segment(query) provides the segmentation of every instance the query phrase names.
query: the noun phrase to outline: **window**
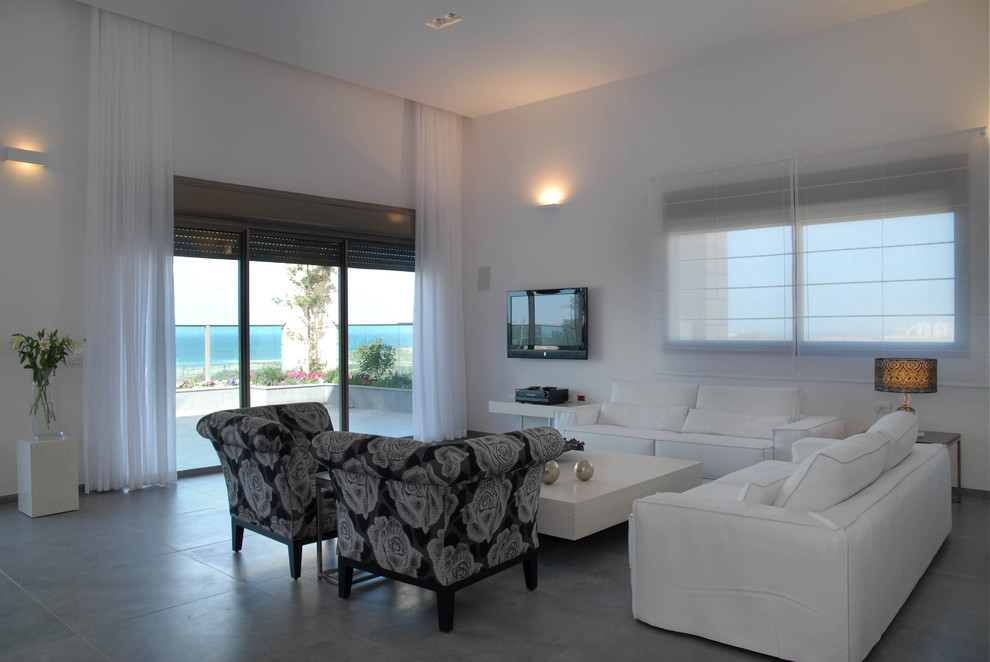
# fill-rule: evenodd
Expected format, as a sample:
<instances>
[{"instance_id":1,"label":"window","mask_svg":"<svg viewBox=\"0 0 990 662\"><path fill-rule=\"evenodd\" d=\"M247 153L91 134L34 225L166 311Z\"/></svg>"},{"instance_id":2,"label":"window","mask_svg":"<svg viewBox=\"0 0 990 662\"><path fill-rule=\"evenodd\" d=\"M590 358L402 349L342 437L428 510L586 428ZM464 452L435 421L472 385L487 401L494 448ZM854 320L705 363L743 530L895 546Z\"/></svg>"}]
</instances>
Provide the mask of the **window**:
<instances>
[{"instance_id":1,"label":"window","mask_svg":"<svg viewBox=\"0 0 990 662\"><path fill-rule=\"evenodd\" d=\"M944 349L954 347L963 337L956 332L957 289L965 289L966 281L956 279L955 215L950 211L882 219L856 220L804 226L801 232L803 289L801 339L808 344L873 343L913 347L919 345Z\"/></svg>"},{"instance_id":2,"label":"window","mask_svg":"<svg viewBox=\"0 0 990 662\"><path fill-rule=\"evenodd\" d=\"M986 138L983 129L938 138L860 150L662 178L652 182L656 230L654 341L657 371L732 375L751 370L753 352L781 368L769 370L773 376L793 376L800 370L774 358L808 355L853 356L919 352L962 360L986 352L986 210Z\"/></svg>"}]
</instances>

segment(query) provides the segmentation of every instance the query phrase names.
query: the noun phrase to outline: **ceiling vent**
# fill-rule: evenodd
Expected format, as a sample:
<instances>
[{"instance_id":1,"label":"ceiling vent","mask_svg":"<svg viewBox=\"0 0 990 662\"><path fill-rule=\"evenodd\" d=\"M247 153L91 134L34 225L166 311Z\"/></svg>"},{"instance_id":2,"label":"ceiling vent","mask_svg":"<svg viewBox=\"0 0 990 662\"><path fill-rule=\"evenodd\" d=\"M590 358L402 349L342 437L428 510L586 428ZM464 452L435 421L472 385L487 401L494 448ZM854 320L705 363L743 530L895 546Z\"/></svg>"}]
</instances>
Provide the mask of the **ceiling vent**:
<instances>
[{"instance_id":1,"label":"ceiling vent","mask_svg":"<svg viewBox=\"0 0 990 662\"><path fill-rule=\"evenodd\" d=\"M440 29L458 22L463 18L453 13L447 13L447 14L426 23L426 25L439 30Z\"/></svg>"}]
</instances>

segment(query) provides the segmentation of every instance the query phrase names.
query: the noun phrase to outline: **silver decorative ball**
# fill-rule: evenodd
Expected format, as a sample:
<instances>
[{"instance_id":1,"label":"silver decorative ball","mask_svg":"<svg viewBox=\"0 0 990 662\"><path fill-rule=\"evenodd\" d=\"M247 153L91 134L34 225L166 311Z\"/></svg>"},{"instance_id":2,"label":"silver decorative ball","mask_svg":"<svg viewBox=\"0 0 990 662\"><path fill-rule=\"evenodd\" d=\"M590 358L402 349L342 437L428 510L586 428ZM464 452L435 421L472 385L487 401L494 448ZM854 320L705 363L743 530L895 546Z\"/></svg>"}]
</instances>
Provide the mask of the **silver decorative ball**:
<instances>
[{"instance_id":1,"label":"silver decorative ball","mask_svg":"<svg viewBox=\"0 0 990 662\"><path fill-rule=\"evenodd\" d=\"M587 481L594 475L594 466L589 460L580 460L575 464L574 469L575 476L582 481Z\"/></svg>"},{"instance_id":2,"label":"silver decorative ball","mask_svg":"<svg viewBox=\"0 0 990 662\"><path fill-rule=\"evenodd\" d=\"M558 462L551 460L545 463L542 479L543 483L548 484L553 484L558 478L560 472Z\"/></svg>"}]
</instances>

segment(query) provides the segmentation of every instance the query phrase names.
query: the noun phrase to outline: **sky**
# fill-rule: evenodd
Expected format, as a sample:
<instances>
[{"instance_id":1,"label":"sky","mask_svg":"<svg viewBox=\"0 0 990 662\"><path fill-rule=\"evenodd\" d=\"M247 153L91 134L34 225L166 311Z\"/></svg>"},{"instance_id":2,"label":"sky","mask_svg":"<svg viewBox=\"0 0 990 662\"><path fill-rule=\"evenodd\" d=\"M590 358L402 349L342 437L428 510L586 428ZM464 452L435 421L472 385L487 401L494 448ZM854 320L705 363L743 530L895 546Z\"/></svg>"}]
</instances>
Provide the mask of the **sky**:
<instances>
[{"instance_id":1,"label":"sky","mask_svg":"<svg viewBox=\"0 0 990 662\"><path fill-rule=\"evenodd\" d=\"M175 321L176 325L237 325L237 303L238 261L174 257ZM377 270L351 269L349 273L349 324L382 324L413 323L414 273ZM284 299L293 289L286 272L287 265L278 263L252 262L250 304L252 324L265 325L281 325L287 321L290 313L284 303L276 304L274 298ZM334 292L332 302L338 301Z\"/></svg>"}]
</instances>

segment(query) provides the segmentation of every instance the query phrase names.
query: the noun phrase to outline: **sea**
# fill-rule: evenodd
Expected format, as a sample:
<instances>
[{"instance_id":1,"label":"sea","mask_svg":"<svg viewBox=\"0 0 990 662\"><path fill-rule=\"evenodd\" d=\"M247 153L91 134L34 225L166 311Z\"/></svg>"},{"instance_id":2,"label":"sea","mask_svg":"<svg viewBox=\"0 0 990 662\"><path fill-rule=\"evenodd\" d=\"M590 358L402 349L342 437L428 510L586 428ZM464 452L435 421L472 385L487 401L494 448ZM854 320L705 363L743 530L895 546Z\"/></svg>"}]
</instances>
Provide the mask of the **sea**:
<instances>
[{"instance_id":1,"label":"sea","mask_svg":"<svg viewBox=\"0 0 990 662\"><path fill-rule=\"evenodd\" d=\"M397 349L412 348L412 324L399 324L349 325L348 330L348 348L352 351L379 338ZM176 326L176 367L202 367L205 363L205 355L207 326ZM252 325L250 333L250 355L252 363L281 361L284 326L279 325ZM238 326L210 325L211 365L236 365L239 360L238 341Z\"/></svg>"},{"instance_id":2,"label":"sea","mask_svg":"<svg viewBox=\"0 0 990 662\"><path fill-rule=\"evenodd\" d=\"M206 326L176 326L176 367L200 367L205 364ZM252 362L280 361L282 356L282 339L283 327L279 325L271 326L253 326L250 335L250 354ZM239 361L239 335L237 326L224 326L212 325L208 328L210 332L211 364L215 366L220 365L236 365Z\"/></svg>"}]
</instances>

